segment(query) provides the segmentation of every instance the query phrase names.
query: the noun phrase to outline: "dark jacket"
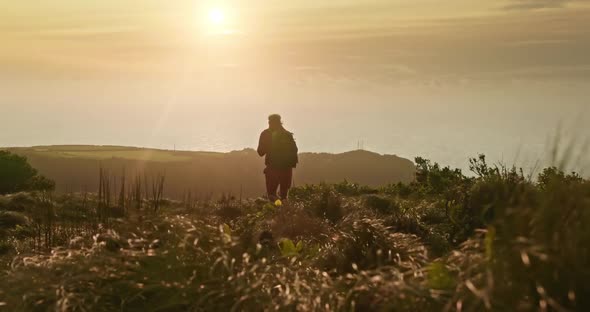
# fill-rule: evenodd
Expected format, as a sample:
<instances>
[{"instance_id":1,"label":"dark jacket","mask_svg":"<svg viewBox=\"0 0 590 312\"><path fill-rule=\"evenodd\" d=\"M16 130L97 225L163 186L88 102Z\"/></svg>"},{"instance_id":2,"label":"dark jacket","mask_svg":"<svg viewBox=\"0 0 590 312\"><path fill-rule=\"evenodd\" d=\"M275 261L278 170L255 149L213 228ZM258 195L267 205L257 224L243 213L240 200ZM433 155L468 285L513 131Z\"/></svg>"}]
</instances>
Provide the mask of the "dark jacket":
<instances>
[{"instance_id":1,"label":"dark jacket","mask_svg":"<svg viewBox=\"0 0 590 312\"><path fill-rule=\"evenodd\" d=\"M265 156L265 162L266 166L274 168L295 168L298 162L298 149L292 133L283 128L280 128L275 130L267 129L262 132L260 136L257 151L260 156ZM279 132L290 139L290 144L285 147L289 150L278 150L275 146L273 149L273 132Z\"/></svg>"}]
</instances>

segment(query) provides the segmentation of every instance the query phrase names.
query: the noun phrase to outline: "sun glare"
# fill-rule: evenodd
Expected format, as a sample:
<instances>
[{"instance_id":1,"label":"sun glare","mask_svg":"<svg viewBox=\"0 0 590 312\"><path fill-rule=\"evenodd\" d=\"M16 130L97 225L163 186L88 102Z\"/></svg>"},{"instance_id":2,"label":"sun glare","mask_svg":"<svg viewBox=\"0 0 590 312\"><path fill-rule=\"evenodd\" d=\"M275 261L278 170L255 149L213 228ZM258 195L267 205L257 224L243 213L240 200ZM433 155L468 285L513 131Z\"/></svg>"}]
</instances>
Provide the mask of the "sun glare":
<instances>
[{"instance_id":1,"label":"sun glare","mask_svg":"<svg viewBox=\"0 0 590 312\"><path fill-rule=\"evenodd\" d=\"M226 16L223 10L219 8L213 8L209 10L208 15L208 19L210 24L220 26L218 25L222 25L225 22Z\"/></svg>"},{"instance_id":2,"label":"sun glare","mask_svg":"<svg viewBox=\"0 0 590 312\"><path fill-rule=\"evenodd\" d=\"M235 17L233 13L227 10L227 8L223 7L215 6L217 7L211 7L204 11L203 17L201 21L204 33L210 36L223 36L235 33L236 32Z\"/></svg>"}]
</instances>

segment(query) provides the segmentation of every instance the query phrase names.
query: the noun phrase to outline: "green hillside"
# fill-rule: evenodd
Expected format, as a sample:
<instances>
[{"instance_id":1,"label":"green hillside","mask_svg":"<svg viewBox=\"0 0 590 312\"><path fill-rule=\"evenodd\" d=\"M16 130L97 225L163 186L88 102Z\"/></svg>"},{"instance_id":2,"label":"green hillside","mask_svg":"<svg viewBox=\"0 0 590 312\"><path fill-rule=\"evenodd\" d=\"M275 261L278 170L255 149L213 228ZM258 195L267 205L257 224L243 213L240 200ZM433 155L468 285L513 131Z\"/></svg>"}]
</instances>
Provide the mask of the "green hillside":
<instances>
[{"instance_id":1,"label":"green hillside","mask_svg":"<svg viewBox=\"0 0 590 312\"><path fill-rule=\"evenodd\" d=\"M114 146L40 146L27 148L10 148L13 152L27 157L32 165L44 175L56 181L57 193L64 193L75 191L98 191L98 168L107 169L113 178L120 179L123 174L128 177L139 175L148 177L164 174L167 180L166 197L181 199L187 192L198 193L202 195L228 193L246 196L258 196L264 193L263 169L264 162L253 149L248 149L226 153L206 152L176 151ZM295 172L294 181L296 185L312 184L321 182L334 183L341 182L345 180L371 186L377 186L391 183L408 182L413 179L415 168L411 161L392 155L381 155L366 151L355 151L339 154L317 153L301 153L299 166Z\"/></svg>"}]
</instances>

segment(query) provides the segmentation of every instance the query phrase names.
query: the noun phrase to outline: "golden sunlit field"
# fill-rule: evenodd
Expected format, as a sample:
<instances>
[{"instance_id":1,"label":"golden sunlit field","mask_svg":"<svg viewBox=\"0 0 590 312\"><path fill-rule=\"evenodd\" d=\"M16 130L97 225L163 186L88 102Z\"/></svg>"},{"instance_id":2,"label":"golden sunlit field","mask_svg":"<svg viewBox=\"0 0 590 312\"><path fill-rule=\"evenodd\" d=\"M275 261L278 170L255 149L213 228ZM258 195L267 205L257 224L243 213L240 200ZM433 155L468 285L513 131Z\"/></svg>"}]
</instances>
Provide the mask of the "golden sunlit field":
<instances>
[{"instance_id":1,"label":"golden sunlit field","mask_svg":"<svg viewBox=\"0 0 590 312\"><path fill-rule=\"evenodd\" d=\"M366 311L379 310L420 311L458 310L473 311L510 309L524 311L547 307L584 311L588 307L586 285L589 274L587 267L590 182L574 174L565 174L556 168L547 168L533 181L514 168L488 166L484 156L469 161L475 177L466 177L460 172L417 157L416 180L407 184L401 183L375 188L347 182L302 186L292 189L288 200L271 203L264 199L241 199L228 194L217 198L186 195L181 201L161 198L165 180L134 179L129 188L113 189L108 174L101 171L99 192L56 195L41 191L0 196L0 262L4 268L1 274L0 304L10 310L177 311L326 311Z\"/></svg>"}]
</instances>

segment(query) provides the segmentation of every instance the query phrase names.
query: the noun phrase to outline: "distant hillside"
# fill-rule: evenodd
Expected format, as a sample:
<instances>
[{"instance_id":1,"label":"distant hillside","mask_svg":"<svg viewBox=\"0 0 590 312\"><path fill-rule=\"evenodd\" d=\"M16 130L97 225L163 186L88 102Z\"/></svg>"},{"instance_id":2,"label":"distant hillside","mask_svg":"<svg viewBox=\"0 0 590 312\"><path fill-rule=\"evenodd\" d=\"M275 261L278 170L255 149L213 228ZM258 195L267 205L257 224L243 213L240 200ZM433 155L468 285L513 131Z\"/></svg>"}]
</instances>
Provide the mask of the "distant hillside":
<instances>
[{"instance_id":1,"label":"distant hillside","mask_svg":"<svg viewBox=\"0 0 590 312\"><path fill-rule=\"evenodd\" d=\"M248 149L226 153L206 152L174 151L115 146L41 146L26 148L8 148L13 152L27 157L33 166L46 176L57 181L57 192L79 191L83 190L96 191L98 183L98 171L100 166L110 170L113 176L120 177L124 170L128 179L138 174L152 176L161 173L166 175L166 196L178 198L188 190L202 194L230 192L238 196L242 191L243 196L257 196L264 193L263 161L253 149ZM346 180L366 185L376 186L399 182L407 182L413 179L415 167L411 161L392 155L384 155L360 150L339 154L317 153L300 153L300 163L295 172L294 180L296 185L311 184L322 182L338 182Z\"/></svg>"}]
</instances>

